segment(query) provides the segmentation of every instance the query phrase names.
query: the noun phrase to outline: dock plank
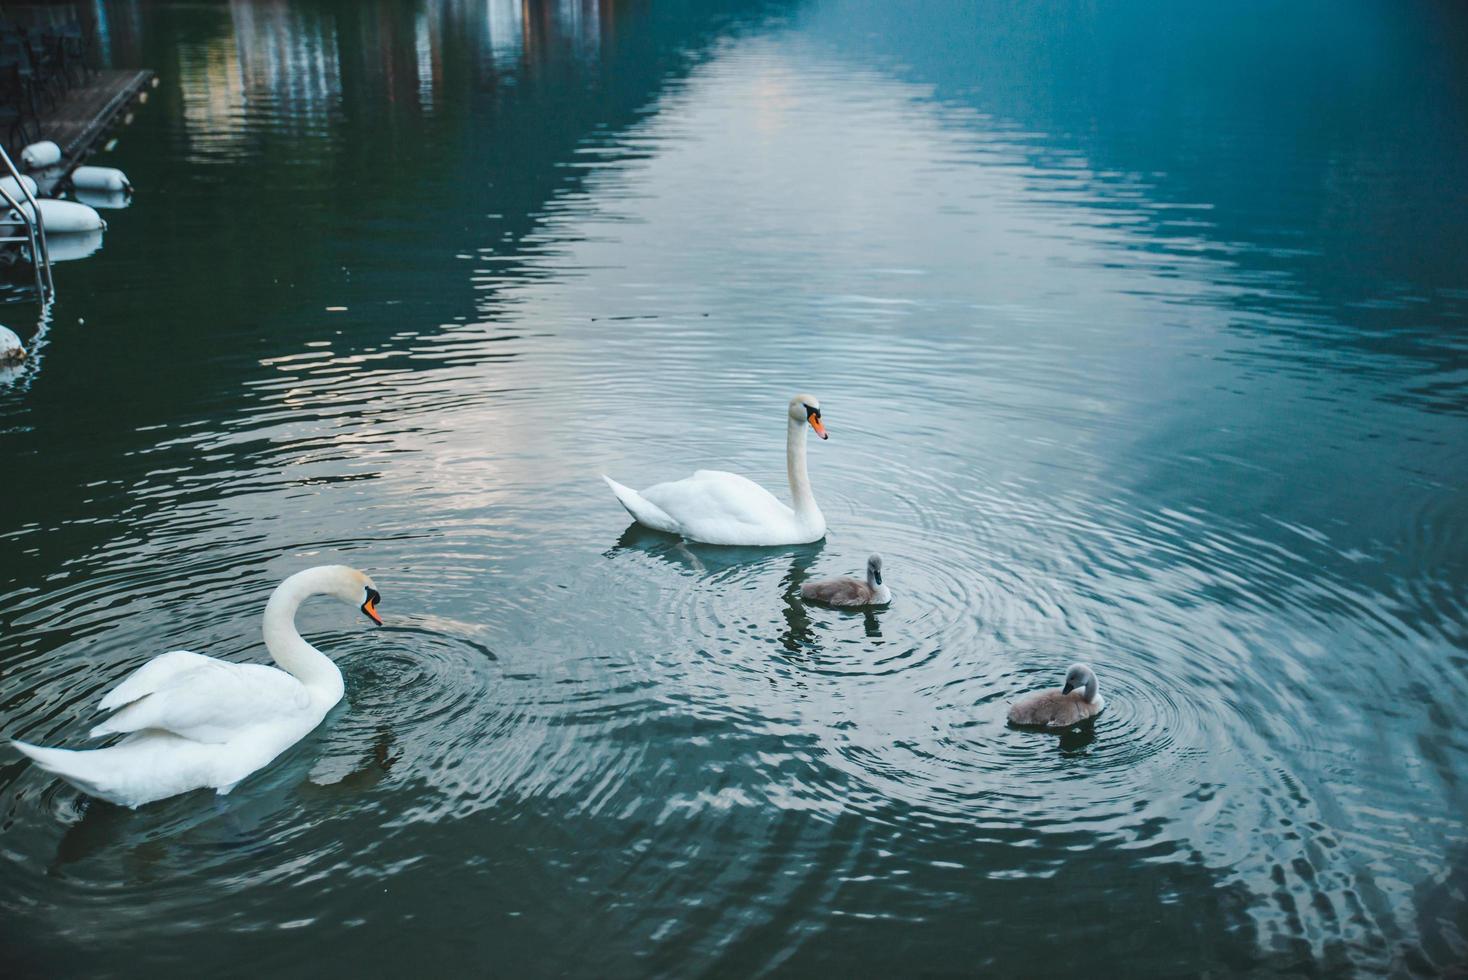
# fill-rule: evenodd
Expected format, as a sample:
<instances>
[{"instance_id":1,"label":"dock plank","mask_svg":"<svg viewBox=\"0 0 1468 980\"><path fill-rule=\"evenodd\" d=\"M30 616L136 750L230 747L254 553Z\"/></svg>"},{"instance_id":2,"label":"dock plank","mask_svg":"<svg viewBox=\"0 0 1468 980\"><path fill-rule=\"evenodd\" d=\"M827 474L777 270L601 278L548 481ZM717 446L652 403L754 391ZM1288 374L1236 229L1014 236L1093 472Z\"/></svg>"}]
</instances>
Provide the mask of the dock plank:
<instances>
[{"instance_id":1,"label":"dock plank","mask_svg":"<svg viewBox=\"0 0 1468 980\"><path fill-rule=\"evenodd\" d=\"M127 107L151 82L154 73L144 70L104 70L68 91L53 110L43 113L40 122L42 138L54 141L62 148L66 171L79 164ZM11 146L12 156L18 156L21 146Z\"/></svg>"}]
</instances>

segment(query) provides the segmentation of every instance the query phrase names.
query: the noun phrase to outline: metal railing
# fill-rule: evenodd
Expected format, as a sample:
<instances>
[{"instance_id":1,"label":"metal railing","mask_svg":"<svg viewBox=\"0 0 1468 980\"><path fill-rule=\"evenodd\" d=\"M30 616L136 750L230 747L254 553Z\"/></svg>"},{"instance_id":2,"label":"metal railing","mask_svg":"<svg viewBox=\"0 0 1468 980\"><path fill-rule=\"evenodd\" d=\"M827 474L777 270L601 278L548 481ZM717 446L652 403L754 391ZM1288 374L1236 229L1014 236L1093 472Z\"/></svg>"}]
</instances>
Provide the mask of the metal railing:
<instances>
[{"instance_id":1,"label":"metal railing","mask_svg":"<svg viewBox=\"0 0 1468 980\"><path fill-rule=\"evenodd\" d=\"M13 178L16 189L29 205L28 209L0 183L0 197L24 227L25 235L0 235L0 243L15 242L28 244L42 304L49 302L54 295L54 284L46 241L43 216L37 200L23 179L4 146L0 144L0 162L3 166L0 177L7 175ZM13 222L7 219L0 222L7 232Z\"/></svg>"}]
</instances>

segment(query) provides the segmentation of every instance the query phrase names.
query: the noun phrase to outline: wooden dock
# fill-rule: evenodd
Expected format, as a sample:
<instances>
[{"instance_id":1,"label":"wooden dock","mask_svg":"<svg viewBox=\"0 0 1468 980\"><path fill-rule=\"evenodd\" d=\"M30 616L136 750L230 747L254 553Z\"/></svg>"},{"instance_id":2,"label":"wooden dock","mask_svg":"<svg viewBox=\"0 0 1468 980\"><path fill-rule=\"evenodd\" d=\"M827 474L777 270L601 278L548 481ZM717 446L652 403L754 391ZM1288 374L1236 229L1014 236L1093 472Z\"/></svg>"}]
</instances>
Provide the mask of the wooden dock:
<instances>
[{"instance_id":1,"label":"wooden dock","mask_svg":"<svg viewBox=\"0 0 1468 980\"><path fill-rule=\"evenodd\" d=\"M62 162L43 171L32 173L41 197L51 197L59 183L63 181L96 150L116 124L147 89L156 84L154 73L146 70L104 70L97 72L69 89L54 106L41 113L39 124L41 139L55 141L62 151ZM0 270L8 271L18 265L22 252L21 242L0 242ZM12 159L19 165L23 145L6 146ZM45 301L46 294L40 278L40 270L36 270L37 287ZM6 292L7 283L0 281L0 294Z\"/></svg>"},{"instance_id":2,"label":"wooden dock","mask_svg":"<svg viewBox=\"0 0 1468 980\"><path fill-rule=\"evenodd\" d=\"M153 83L154 73L146 70L102 70L67 92L53 109L42 113L40 120L41 139L56 141L63 154L63 165L50 169L44 177L36 175L46 191L48 180L52 183L65 176L91 153L134 102ZM21 146L9 146L8 150L14 159L19 160Z\"/></svg>"}]
</instances>

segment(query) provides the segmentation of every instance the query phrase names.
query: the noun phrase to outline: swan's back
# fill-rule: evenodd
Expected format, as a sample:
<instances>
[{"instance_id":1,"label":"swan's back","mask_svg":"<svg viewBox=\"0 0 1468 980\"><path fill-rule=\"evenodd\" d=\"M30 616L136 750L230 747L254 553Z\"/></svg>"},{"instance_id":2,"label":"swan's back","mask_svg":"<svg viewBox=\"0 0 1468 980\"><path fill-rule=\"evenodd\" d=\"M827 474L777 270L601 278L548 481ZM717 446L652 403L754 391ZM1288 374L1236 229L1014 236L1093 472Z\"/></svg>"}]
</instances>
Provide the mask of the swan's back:
<instances>
[{"instance_id":1,"label":"swan's back","mask_svg":"<svg viewBox=\"0 0 1468 980\"><path fill-rule=\"evenodd\" d=\"M713 470L698 470L691 477L656 485L641 492L644 497L681 521L704 519L718 520L727 519L745 523L758 523L775 519L793 519L794 511L754 481L735 473Z\"/></svg>"},{"instance_id":2,"label":"swan's back","mask_svg":"<svg viewBox=\"0 0 1468 980\"><path fill-rule=\"evenodd\" d=\"M299 680L276 668L260 664L237 664L193 654L194 659L127 703L89 733L91 737L148 730L166 731L197 743L225 744L247 736L262 726L277 724L314 726L324 711L314 710L311 693Z\"/></svg>"},{"instance_id":3,"label":"swan's back","mask_svg":"<svg viewBox=\"0 0 1468 980\"><path fill-rule=\"evenodd\" d=\"M1011 724L1026 726L1053 727L1068 727L1089 719L1098 714L1103 704L1099 697L1094 701L1087 701L1080 690L1065 694L1058 690L1048 690L1029 695L1012 705L1007 717Z\"/></svg>"},{"instance_id":4,"label":"swan's back","mask_svg":"<svg viewBox=\"0 0 1468 980\"><path fill-rule=\"evenodd\" d=\"M752 546L791 543L799 534L794 511L756 483L738 474L712 470L699 470L690 478L659 484L642 491L641 496L677 522L680 534L705 543Z\"/></svg>"},{"instance_id":5,"label":"swan's back","mask_svg":"<svg viewBox=\"0 0 1468 980\"><path fill-rule=\"evenodd\" d=\"M824 603L829 605L847 607L868 605L873 603L876 597L875 590L866 582L850 577L841 577L803 584L801 594L806 600Z\"/></svg>"}]
</instances>

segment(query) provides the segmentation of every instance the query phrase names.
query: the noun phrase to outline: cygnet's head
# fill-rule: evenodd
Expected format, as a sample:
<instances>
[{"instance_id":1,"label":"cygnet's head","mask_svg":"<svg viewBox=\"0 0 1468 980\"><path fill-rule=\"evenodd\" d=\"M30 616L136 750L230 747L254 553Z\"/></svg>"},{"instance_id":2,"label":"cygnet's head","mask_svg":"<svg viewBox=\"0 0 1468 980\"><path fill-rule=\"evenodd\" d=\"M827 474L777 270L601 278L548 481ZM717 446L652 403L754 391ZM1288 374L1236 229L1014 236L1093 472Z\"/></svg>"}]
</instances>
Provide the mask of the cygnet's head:
<instances>
[{"instance_id":1,"label":"cygnet's head","mask_svg":"<svg viewBox=\"0 0 1468 980\"><path fill-rule=\"evenodd\" d=\"M1062 693L1067 694L1076 689L1082 689L1087 700L1094 699L1098 685L1095 675L1089 666L1083 663L1077 663L1068 668Z\"/></svg>"},{"instance_id":2,"label":"cygnet's head","mask_svg":"<svg viewBox=\"0 0 1468 980\"><path fill-rule=\"evenodd\" d=\"M803 424L807 422L822 440L829 438L821 419L821 413L819 400L809 394L798 394L790 400L788 412L792 422Z\"/></svg>"},{"instance_id":3,"label":"cygnet's head","mask_svg":"<svg viewBox=\"0 0 1468 980\"><path fill-rule=\"evenodd\" d=\"M370 619L378 625L383 625L376 607L382 599L371 578L363 572L346 565L330 566L327 586L329 594L347 603L358 607Z\"/></svg>"},{"instance_id":4,"label":"cygnet's head","mask_svg":"<svg viewBox=\"0 0 1468 980\"><path fill-rule=\"evenodd\" d=\"M878 554L872 554L867 561L867 577L868 583L874 586L879 586L883 584L882 565L882 557Z\"/></svg>"}]
</instances>

